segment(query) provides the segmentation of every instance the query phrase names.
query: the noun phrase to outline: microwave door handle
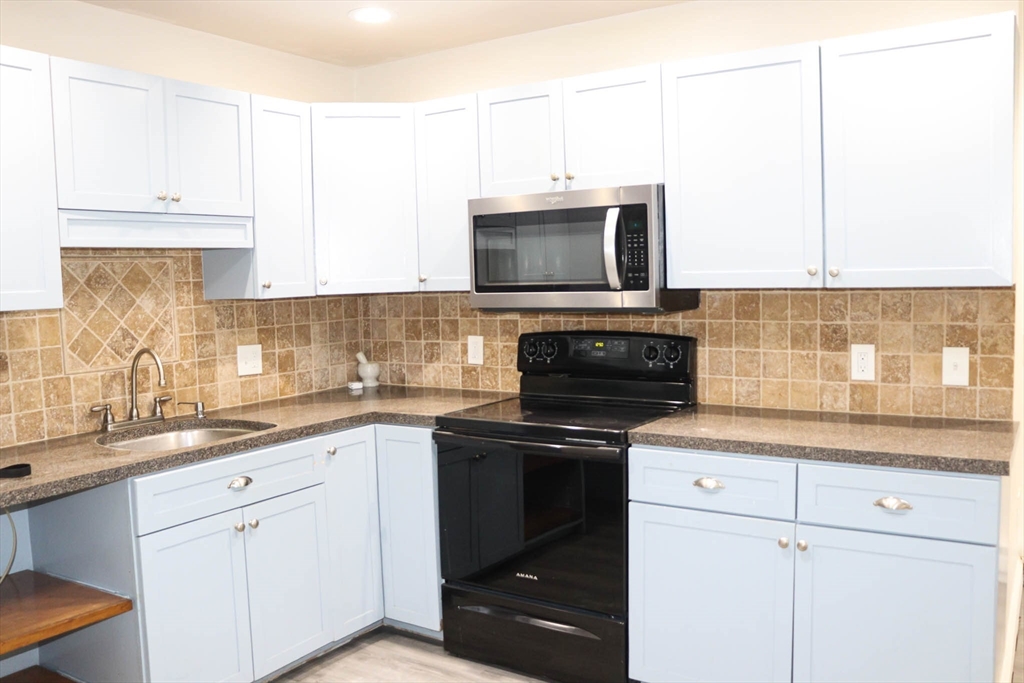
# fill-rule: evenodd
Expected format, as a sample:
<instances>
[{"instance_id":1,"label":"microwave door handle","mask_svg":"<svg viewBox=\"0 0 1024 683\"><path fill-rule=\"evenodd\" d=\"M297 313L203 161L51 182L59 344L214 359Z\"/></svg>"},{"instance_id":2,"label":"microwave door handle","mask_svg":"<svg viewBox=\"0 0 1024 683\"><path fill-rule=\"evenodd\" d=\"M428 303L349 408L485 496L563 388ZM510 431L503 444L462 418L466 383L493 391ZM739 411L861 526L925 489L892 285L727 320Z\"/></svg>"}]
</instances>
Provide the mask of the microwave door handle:
<instances>
[{"instance_id":1,"label":"microwave door handle","mask_svg":"<svg viewBox=\"0 0 1024 683\"><path fill-rule=\"evenodd\" d=\"M603 244L604 267L609 287L614 291L621 290L621 280L620 280L616 247L620 207L610 207L607 212L604 225Z\"/></svg>"}]
</instances>

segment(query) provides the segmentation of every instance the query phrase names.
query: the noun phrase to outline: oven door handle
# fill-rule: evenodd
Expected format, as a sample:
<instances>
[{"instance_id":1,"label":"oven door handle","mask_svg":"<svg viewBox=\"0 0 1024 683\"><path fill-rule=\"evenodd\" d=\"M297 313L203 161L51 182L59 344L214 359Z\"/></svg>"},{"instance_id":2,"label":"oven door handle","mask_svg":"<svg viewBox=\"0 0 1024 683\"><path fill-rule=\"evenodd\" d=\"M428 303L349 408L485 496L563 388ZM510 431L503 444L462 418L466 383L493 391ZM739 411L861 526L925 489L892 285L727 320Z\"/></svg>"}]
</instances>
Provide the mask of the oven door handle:
<instances>
[{"instance_id":1,"label":"oven door handle","mask_svg":"<svg viewBox=\"0 0 1024 683\"><path fill-rule=\"evenodd\" d=\"M460 444L468 443L499 446L539 454L587 459L618 460L622 457L622 448L610 446L587 446L579 445L531 442L511 439L464 435L438 429L434 433L435 439L439 437L444 440Z\"/></svg>"},{"instance_id":2,"label":"oven door handle","mask_svg":"<svg viewBox=\"0 0 1024 683\"><path fill-rule=\"evenodd\" d=\"M530 616L510 609L495 606L461 605L457 609L473 612L506 620L525 624L557 632L591 639L600 640L598 636L580 627Z\"/></svg>"},{"instance_id":3,"label":"oven door handle","mask_svg":"<svg viewBox=\"0 0 1024 683\"><path fill-rule=\"evenodd\" d=\"M603 246L604 266L609 288L615 292L622 288L616 251L616 241L618 230L620 207L610 207L607 211L604 227Z\"/></svg>"}]
</instances>

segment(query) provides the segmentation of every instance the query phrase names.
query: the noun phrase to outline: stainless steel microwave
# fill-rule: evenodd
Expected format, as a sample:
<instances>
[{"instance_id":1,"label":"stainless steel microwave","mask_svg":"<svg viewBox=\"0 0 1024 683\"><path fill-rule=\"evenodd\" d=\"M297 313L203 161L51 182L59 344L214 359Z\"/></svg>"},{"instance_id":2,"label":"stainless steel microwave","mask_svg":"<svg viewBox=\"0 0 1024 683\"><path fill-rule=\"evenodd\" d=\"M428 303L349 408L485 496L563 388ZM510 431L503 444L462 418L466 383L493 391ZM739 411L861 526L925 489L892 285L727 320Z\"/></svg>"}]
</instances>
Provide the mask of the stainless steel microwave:
<instances>
[{"instance_id":1,"label":"stainless steel microwave","mask_svg":"<svg viewBox=\"0 0 1024 683\"><path fill-rule=\"evenodd\" d=\"M652 312L693 309L699 306L699 290L665 290L664 185L656 184L477 199L469 201L471 257L471 281L470 304L475 308L497 310L619 311Z\"/></svg>"}]
</instances>

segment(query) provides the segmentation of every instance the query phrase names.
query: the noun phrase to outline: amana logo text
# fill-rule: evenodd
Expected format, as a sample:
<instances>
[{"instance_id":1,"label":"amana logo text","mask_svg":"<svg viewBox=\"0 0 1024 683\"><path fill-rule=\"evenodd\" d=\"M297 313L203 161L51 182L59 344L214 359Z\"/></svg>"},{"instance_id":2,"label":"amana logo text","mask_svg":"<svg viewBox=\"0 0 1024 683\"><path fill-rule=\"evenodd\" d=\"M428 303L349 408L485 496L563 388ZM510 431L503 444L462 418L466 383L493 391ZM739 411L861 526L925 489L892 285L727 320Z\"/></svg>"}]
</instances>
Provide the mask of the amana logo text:
<instances>
[{"instance_id":1,"label":"amana logo text","mask_svg":"<svg viewBox=\"0 0 1024 683\"><path fill-rule=\"evenodd\" d=\"M537 581L539 580L537 576L526 573L518 572L516 574L516 578L522 578Z\"/></svg>"},{"instance_id":2,"label":"amana logo text","mask_svg":"<svg viewBox=\"0 0 1024 683\"><path fill-rule=\"evenodd\" d=\"M553 196L548 198L547 196L546 201L553 205L560 202L564 201L564 196Z\"/></svg>"}]
</instances>

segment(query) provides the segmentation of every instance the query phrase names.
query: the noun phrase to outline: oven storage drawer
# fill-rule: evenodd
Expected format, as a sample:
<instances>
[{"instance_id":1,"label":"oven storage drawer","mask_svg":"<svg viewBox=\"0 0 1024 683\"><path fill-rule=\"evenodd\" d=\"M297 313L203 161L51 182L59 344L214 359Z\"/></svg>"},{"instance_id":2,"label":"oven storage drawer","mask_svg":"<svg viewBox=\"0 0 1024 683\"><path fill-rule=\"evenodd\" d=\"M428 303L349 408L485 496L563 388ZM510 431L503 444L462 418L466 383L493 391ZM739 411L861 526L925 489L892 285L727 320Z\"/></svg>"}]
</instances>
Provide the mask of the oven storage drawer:
<instances>
[{"instance_id":1,"label":"oven storage drawer","mask_svg":"<svg viewBox=\"0 0 1024 683\"><path fill-rule=\"evenodd\" d=\"M1000 481L992 476L987 478L827 465L800 464L798 505L800 522L941 539L994 545L998 543L1000 504Z\"/></svg>"},{"instance_id":2,"label":"oven storage drawer","mask_svg":"<svg viewBox=\"0 0 1024 683\"><path fill-rule=\"evenodd\" d=\"M509 599L501 595L445 584L442 589L444 648L452 654L570 683L621 683L626 681L626 627L624 621Z\"/></svg>"},{"instance_id":3,"label":"oven storage drawer","mask_svg":"<svg viewBox=\"0 0 1024 683\"><path fill-rule=\"evenodd\" d=\"M776 462L697 451L631 447L628 454L629 470L629 497L632 501L767 518L795 520L797 464L788 462Z\"/></svg>"}]
</instances>

